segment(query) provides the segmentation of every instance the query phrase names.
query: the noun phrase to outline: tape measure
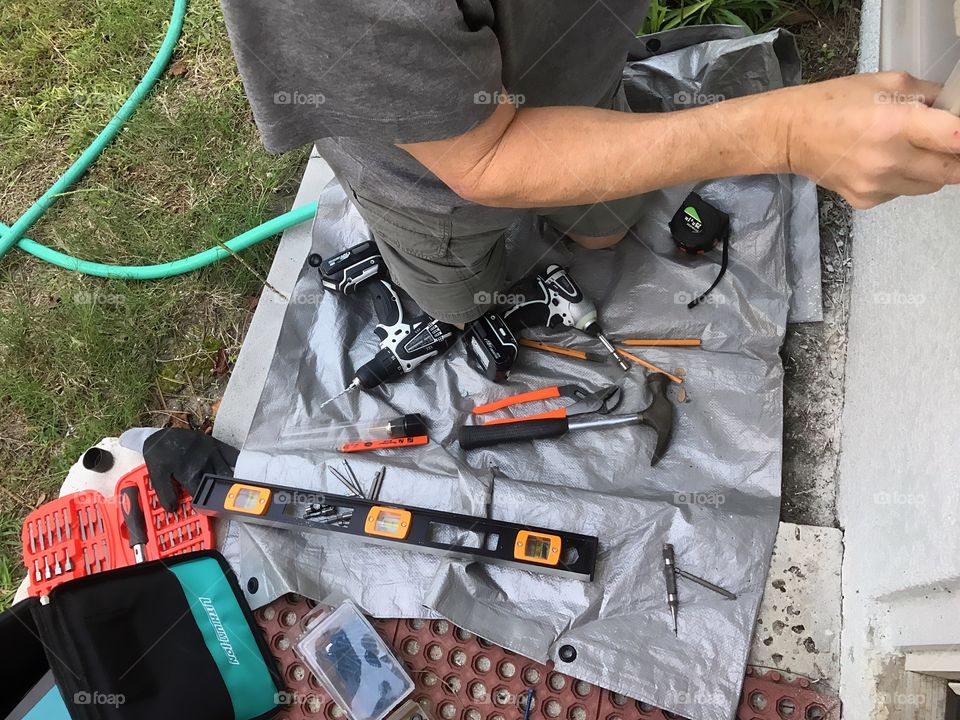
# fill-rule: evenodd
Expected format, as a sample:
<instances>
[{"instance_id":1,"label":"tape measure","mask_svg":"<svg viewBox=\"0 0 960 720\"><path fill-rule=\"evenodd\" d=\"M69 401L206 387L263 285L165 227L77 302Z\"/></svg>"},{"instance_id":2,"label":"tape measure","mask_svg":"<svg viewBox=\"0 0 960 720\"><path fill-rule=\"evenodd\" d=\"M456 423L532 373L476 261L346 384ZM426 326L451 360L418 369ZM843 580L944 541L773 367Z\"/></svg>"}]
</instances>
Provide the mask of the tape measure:
<instances>
[{"instance_id":1,"label":"tape measure","mask_svg":"<svg viewBox=\"0 0 960 720\"><path fill-rule=\"evenodd\" d=\"M669 225L674 242L682 253L690 255L701 255L711 251L722 242L722 257L719 273L709 288L688 304L688 308L692 309L702 302L718 284L724 275L728 265L730 216L707 202L697 193L691 192L671 220Z\"/></svg>"}]
</instances>

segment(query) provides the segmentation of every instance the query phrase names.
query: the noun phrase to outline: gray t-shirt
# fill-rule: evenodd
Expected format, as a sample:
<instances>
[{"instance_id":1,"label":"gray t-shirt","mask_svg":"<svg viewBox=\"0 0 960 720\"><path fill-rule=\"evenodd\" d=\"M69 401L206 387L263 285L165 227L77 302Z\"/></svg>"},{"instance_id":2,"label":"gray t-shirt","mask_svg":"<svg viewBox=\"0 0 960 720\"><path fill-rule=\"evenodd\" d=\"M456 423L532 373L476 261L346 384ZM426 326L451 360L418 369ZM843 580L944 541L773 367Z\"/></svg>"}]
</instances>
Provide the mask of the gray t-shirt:
<instances>
[{"instance_id":1,"label":"gray t-shirt","mask_svg":"<svg viewBox=\"0 0 960 720\"><path fill-rule=\"evenodd\" d=\"M313 141L338 176L358 193L384 204L440 213L457 211L489 218L492 224L512 211L473 206L449 190L439 179L394 144L437 140L462 134L486 119L500 102L510 99L521 106L599 106L609 102L618 85L630 41L641 26L649 3L641 0L261 0L222 0L233 49L258 128L269 151L282 152ZM509 98L499 95L503 86Z\"/></svg>"}]
</instances>

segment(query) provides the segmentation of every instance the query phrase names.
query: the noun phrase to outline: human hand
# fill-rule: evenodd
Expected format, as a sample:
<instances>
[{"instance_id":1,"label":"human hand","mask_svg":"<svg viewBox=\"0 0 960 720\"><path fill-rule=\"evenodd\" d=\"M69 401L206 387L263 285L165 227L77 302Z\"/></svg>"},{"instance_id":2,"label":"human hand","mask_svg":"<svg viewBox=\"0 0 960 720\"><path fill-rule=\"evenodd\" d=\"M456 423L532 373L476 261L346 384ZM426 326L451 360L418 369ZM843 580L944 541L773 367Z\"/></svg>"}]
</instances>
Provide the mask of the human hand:
<instances>
[{"instance_id":1,"label":"human hand","mask_svg":"<svg viewBox=\"0 0 960 720\"><path fill-rule=\"evenodd\" d=\"M960 184L960 118L930 107L941 90L939 85L917 79L905 73L878 73L847 77L780 91L785 114L787 165L792 172L809 177L822 186L839 193L858 209L870 208L901 195L919 195L936 192L946 185Z\"/></svg>"}]
</instances>

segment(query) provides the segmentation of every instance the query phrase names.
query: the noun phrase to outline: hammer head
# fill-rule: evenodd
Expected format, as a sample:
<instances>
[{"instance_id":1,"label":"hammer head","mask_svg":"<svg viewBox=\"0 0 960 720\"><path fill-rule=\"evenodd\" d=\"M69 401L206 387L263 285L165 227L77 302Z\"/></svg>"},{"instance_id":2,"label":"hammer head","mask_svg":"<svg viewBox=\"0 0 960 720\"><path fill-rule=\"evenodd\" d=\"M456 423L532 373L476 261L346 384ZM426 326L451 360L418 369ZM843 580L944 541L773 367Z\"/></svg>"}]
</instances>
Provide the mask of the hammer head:
<instances>
[{"instance_id":1,"label":"hammer head","mask_svg":"<svg viewBox=\"0 0 960 720\"><path fill-rule=\"evenodd\" d=\"M638 422L653 429L657 435L657 440L654 452L651 459L651 466L655 466L666 452L672 437L674 409L672 404L666 396L667 380L662 374L650 374L647 378L647 384L652 396L652 400L649 406L638 414Z\"/></svg>"}]
</instances>

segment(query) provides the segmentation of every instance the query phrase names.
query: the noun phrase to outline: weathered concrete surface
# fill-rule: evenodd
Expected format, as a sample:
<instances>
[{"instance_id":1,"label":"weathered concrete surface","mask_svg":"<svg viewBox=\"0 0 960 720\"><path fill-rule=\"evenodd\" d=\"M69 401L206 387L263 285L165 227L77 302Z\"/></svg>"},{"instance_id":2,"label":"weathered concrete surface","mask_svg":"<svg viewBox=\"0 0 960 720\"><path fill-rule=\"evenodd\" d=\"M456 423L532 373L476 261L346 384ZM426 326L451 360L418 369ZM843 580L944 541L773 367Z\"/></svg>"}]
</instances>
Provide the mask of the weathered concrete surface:
<instances>
[{"instance_id":1,"label":"weathered concrete surface","mask_svg":"<svg viewBox=\"0 0 960 720\"><path fill-rule=\"evenodd\" d=\"M842 533L837 529L781 523L777 537L749 660L750 665L774 668L784 672L804 676L818 683L817 690L837 693L840 679L840 642Z\"/></svg>"},{"instance_id":2,"label":"weathered concrete surface","mask_svg":"<svg viewBox=\"0 0 960 720\"><path fill-rule=\"evenodd\" d=\"M960 263L954 251L960 238L957 219L960 208L960 188L951 188L931 197L901 199L855 217L856 271L853 276L838 507L839 520L844 533L841 693L846 718L894 719L929 716L940 680L925 684L930 704L899 700L916 694L899 692L913 681L902 672L902 647L960 644L960 519L960 497L957 480L960 469L960 373L956 372L960 358ZM880 1L866 0L864 10L862 70L878 68Z\"/></svg>"}]
</instances>

